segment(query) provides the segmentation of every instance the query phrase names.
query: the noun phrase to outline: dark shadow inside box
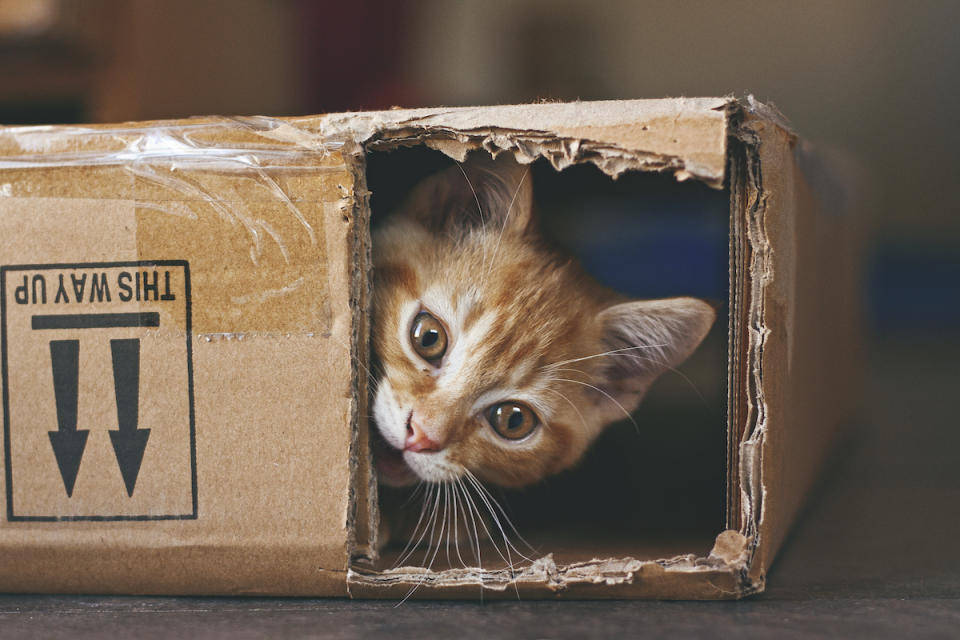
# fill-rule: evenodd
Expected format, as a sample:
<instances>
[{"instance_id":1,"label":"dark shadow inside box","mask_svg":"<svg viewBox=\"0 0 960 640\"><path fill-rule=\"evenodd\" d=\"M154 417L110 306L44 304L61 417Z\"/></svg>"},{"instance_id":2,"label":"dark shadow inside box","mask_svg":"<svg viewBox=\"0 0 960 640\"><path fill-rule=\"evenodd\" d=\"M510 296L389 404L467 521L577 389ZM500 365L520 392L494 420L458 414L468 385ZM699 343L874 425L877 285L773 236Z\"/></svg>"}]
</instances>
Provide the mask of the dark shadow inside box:
<instances>
[{"instance_id":1,"label":"dark shadow inside box","mask_svg":"<svg viewBox=\"0 0 960 640\"><path fill-rule=\"evenodd\" d=\"M488 487L518 531L539 554L552 553L569 562L600 556L631 556L647 560L685 553L708 554L716 535L725 528L726 456L729 193L694 182L678 182L672 175L629 172L614 180L592 165L577 165L560 172L541 159L531 166L536 212L544 232L557 245L578 258L588 272L603 284L636 298L692 296L708 300L718 308L718 320L695 354L674 371L668 371L655 383L631 419L609 426L574 468L524 489L510 490ZM453 161L440 153L418 146L368 154L367 182L371 193L372 224L376 226L403 202L410 189L427 176L450 166ZM380 503L408 501L411 491L381 488ZM423 505L416 497L405 505L415 520ZM386 548L383 563L387 567L397 555ZM508 530L512 541L523 551L517 533Z\"/></svg>"}]
</instances>

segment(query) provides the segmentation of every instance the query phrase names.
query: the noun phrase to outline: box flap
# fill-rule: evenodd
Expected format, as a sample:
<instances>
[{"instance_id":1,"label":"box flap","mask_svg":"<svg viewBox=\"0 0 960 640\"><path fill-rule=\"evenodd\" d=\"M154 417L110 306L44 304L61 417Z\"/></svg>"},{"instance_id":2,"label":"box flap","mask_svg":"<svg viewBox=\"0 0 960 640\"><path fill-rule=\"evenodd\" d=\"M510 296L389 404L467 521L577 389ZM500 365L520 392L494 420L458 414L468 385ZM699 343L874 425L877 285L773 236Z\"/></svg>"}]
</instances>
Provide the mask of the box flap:
<instances>
[{"instance_id":1,"label":"box flap","mask_svg":"<svg viewBox=\"0 0 960 640\"><path fill-rule=\"evenodd\" d=\"M577 162L591 161L612 177L628 170L670 171L680 180L694 178L718 188L722 186L726 169L727 113L737 102L728 97L556 103L484 107L413 109L338 114L291 120L298 127L317 131L333 139L349 139L373 149L421 142L461 161L470 150L482 147L492 152L511 151L522 162L529 162L538 157L546 157L558 171Z\"/></svg>"},{"instance_id":2,"label":"box flap","mask_svg":"<svg viewBox=\"0 0 960 640\"><path fill-rule=\"evenodd\" d=\"M852 419L858 403L856 389L861 360L858 289L859 234L855 197L837 199L848 172L838 165L811 180L811 154L774 109L747 98L734 126L738 157L733 197L736 220L732 317L743 327L731 352L731 488L737 490L729 519L750 541L748 580L760 589L779 548L806 499L841 427ZM820 184L819 193L811 185Z\"/></svg>"}]
</instances>

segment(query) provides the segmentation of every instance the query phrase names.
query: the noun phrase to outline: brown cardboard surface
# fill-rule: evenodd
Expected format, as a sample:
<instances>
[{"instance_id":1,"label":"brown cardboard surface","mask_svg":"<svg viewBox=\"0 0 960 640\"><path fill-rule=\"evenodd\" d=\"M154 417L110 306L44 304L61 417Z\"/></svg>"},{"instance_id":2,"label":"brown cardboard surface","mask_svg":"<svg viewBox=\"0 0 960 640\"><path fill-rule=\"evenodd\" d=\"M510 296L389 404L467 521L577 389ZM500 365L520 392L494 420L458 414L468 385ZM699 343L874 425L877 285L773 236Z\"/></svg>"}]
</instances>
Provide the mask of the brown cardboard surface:
<instances>
[{"instance_id":1,"label":"brown cardboard surface","mask_svg":"<svg viewBox=\"0 0 960 640\"><path fill-rule=\"evenodd\" d=\"M5 372L5 518L0 521L0 590L166 593L254 593L401 597L417 585L416 597L476 597L480 581L490 597L516 593L538 597L730 598L759 591L777 549L811 484L837 425L851 410L843 381L854 378L852 286L856 256L846 251L849 229L812 190L797 161L797 139L776 113L750 100L707 98L386 111L292 118L215 118L96 127L27 127L0 129L0 266L4 267ZM587 161L614 177L628 170L657 171L731 190L730 411L728 526L712 543L668 550L625 539L614 545L588 540L568 540L521 570L376 570L377 497L366 438L369 236L362 152L421 144L462 159L470 149L512 153L524 163L543 156L557 169ZM157 324L107 329L33 329L33 317L69 312L149 315ZM138 362L165 360L139 377L139 424L123 423L117 367L130 364L135 342ZM119 300L117 287L125 270L130 277L170 279L174 298ZM112 283L114 299L52 304L61 276L70 289L86 275L88 283ZM70 379L75 352L79 351L76 424L57 411L53 369ZM115 441L150 429L139 470L118 458ZM39 274L46 284L48 304L22 304ZM62 464L86 437L72 490Z\"/></svg>"},{"instance_id":2,"label":"brown cardboard surface","mask_svg":"<svg viewBox=\"0 0 960 640\"><path fill-rule=\"evenodd\" d=\"M336 150L285 150L229 120L204 123L165 123L101 135L96 130L37 132L50 145L19 129L0 134L4 149L18 151L0 161L5 197L0 199L0 264L4 265L8 421L7 516L0 526L0 553L4 558L0 589L13 590L196 593L343 593L350 532L351 451L359 390L351 361L357 346L353 307L362 276L353 271L353 171ZM76 421L58 428L87 432L70 496L47 433L58 430L51 342L75 343ZM119 387L113 341L136 342L140 360L135 431L148 434L130 495L110 431L119 432ZM35 330L29 324L35 315L158 313L157 327ZM172 273L172 300L120 300L119 274L153 276ZM46 303L19 305L15 292L18 276L46 276ZM112 289L112 299L77 297L74 280L100 274ZM55 284L62 275L71 299L55 300ZM155 158L137 147L152 140L161 148Z\"/></svg>"}]
</instances>

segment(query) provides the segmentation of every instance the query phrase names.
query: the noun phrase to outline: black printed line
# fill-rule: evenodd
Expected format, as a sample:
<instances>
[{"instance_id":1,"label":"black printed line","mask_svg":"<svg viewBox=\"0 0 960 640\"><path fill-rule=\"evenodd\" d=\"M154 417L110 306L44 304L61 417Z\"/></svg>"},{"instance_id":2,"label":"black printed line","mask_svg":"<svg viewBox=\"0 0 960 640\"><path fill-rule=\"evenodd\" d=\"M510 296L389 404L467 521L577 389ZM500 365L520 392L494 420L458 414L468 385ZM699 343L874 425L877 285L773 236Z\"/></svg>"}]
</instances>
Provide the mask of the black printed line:
<instances>
[{"instance_id":1,"label":"black printed line","mask_svg":"<svg viewBox=\"0 0 960 640\"><path fill-rule=\"evenodd\" d=\"M60 329L88 329L138 327L159 327L160 318L158 312L149 312L135 313L90 314L32 315L32 329L37 330Z\"/></svg>"},{"instance_id":2,"label":"black printed line","mask_svg":"<svg viewBox=\"0 0 960 640\"><path fill-rule=\"evenodd\" d=\"M197 513L187 514L161 515L83 515L73 516L69 515L59 516L32 516L12 515L8 517L8 521L13 522L100 522L127 521L154 521L177 520L197 520Z\"/></svg>"}]
</instances>

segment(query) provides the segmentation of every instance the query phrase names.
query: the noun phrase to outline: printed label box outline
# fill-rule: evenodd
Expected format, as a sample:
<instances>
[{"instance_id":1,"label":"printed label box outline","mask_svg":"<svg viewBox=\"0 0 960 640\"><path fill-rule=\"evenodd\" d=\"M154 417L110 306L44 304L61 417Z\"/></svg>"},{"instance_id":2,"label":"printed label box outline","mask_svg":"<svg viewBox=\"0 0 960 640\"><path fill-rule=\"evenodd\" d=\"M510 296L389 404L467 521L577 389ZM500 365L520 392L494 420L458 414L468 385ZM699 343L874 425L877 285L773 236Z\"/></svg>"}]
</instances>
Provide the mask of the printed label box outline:
<instances>
[{"instance_id":1,"label":"printed label box outline","mask_svg":"<svg viewBox=\"0 0 960 640\"><path fill-rule=\"evenodd\" d=\"M8 522L113 521L194 520L198 518L198 492L196 448L194 384L192 349L191 301L190 273L189 264L187 260L146 260L136 261L0 265L0 381L2 385L4 465L6 497L6 518ZM102 269L126 267L178 267L183 269L184 282L186 358L189 425L190 484L192 508L191 512L178 514L108 515L54 515L50 516L18 515L14 514L9 385L8 381L7 298L7 272L28 271ZM130 314L107 314L117 316Z\"/></svg>"}]
</instances>

